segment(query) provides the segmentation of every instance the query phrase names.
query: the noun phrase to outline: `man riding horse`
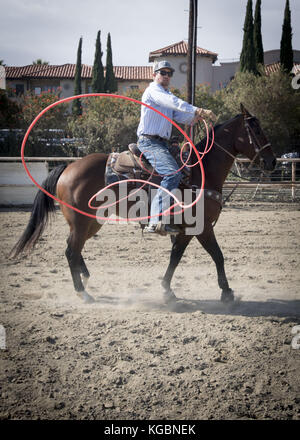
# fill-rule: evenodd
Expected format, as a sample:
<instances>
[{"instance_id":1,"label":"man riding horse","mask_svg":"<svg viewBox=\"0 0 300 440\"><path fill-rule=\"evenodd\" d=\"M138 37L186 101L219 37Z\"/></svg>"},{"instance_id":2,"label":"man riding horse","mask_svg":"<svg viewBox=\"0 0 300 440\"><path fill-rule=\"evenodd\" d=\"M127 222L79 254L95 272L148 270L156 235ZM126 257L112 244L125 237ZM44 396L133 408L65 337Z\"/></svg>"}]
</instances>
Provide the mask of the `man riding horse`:
<instances>
[{"instance_id":1,"label":"man riding horse","mask_svg":"<svg viewBox=\"0 0 300 440\"><path fill-rule=\"evenodd\" d=\"M175 190L179 185L182 175L178 169L178 165L168 148L168 141L171 135L172 125L168 120L146 106L142 106L141 111L141 117L137 132L138 138L138 148L155 169L163 178L159 186L169 191ZM168 89L172 75L175 70L168 61L161 61L155 64L153 76L154 80L145 91L141 101L147 104L158 110L170 119L174 120L178 122L190 125L203 118L216 120L216 117L212 111L196 107L178 98L173 94ZM154 233L158 231L157 225L159 221L159 217L169 206L170 197L159 187L151 204L150 219L149 224L144 230L145 232ZM175 225L164 224L164 232L171 234L177 234L179 231Z\"/></svg>"},{"instance_id":2,"label":"man riding horse","mask_svg":"<svg viewBox=\"0 0 300 440\"><path fill-rule=\"evenodd\" d=\"M106 188L106 170L110 155L101 152L88 155L68 165L64 164L53 169L42 184L35 198L29 221L23 233L11 251L11 256L15 258L22 252L28 252L33 249L48 223L50 216L56 210L54 200L58 200L64 216L70 228L65 255L69 265L76 294L85 302L95 301L85 289L90 276L82 254L85 242L99 231L103 225L93 213L103 202L95 207L90 206L90 202L100 190ZM171 288L171 283L175 270L194 235L216 264L218 284L221 290L221 301L226 302L234 301L234 293L230 287L225 273L224 258L214 233L214 225L219 217L222 207L222 187L238 153L251 159L250 165L255 164L264 172L273 171L276 165L276 158L257 118L253 115L241 104L241 112L234 117L214 127L214 148L210 148L203 158L203 169L205 173L203 231L195 234L188 234L184 228L174 237L169 264L161 283L164 290L163 295L165 302L176 301L176 297ZM141 120L138 130L139 148L148 160L162 177L161 187L172 191L179 183L176 160L169 154L167 142L171 134L171 124L154 111L143 108ZM177 98L167 90L174 69L165 61L155 65L154 81L145 92L143 98L144 103L150 105L171 119L190 124L200 118L216 118L211 111L194 107ZM164 212L165 201L162 196L163 190L159 188L151 208L150 232L156 232L159 215ZM196 166L192 168L190 182L193 187L200 188L202 181L202 170ZM197 157L207 143L207 138L195 145L197 152L192 149L190 160L192 164L199 163ZM124 219L129 217L129 207L123 214ZM118 188L113 186L117 200L119 193ZM168 232L174 234L174 229L169 225ZM132 168L136 165L130 160ZM194 269L198 271L197 264Z\"/></svg>"}]
</instances>

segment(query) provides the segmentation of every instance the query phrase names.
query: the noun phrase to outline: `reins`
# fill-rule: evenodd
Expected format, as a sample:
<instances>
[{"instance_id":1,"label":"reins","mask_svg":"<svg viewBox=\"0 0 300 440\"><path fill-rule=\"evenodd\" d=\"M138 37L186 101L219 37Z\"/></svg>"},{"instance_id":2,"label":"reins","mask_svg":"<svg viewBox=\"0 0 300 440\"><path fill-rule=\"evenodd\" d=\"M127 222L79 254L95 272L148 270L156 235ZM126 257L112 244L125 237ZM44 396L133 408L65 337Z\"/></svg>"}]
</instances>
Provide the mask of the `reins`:
<instances>
[{"instance_id":1,"label":"reins","mask_svg":"<svg viewBox=\"0 0 300 440\"><path fill-rule=\"evenodd\" d=\"M261 168L261 172L259 178L260 179L253 179L244 177L237 174L231 170L230 173L234 176L246 181L250 181L258 184L259 185L262 181L262 177L265 173ZM235 185L234 187L226 198L223 202L223 207L227 203L230 198L235 191L237 189L241 182L238 181ZM234 159L234 164L236 161L236 157L219 144L215 141L214 144L223 151ZM257 151L256 154L253 159L252 159L248 168L248 170L251 168L253 163L257 156L260 152L261 151L268 146L271 144L267 144Z\"/></svg>"},{"instance_id":2,"label":"reins","mask_svg":"<svg viewBox=\"0 0 300 440\"><path fill-rule=\"evenodd\" d=\"M255 154L251 160L247 170L250 170L253 166L254 162L263 150L271 145L269 142L261 147L259 142L252 128L248 122L248 120L253 118L253 115L248 117L244 118L244 122L245 128L247 132L250 144L254 146ZM243 180L255 182L259 185L262 180L262 176L266 174L261 167L261 172L258 180L255 180L241 176L230 170L231 174ZM213 145L215 145L224 152L228 155L236 162L236 156L228 151L228 150L221 145L213 138ZM241 182L237 182L236 184L229 194L223 202L223 206L226 204ZM197 125L198 131L200 126L200 121ZM261 163L261 157L259 157ZM213 131L213 126L212 129Z\"/></svg>"}]
</instances>

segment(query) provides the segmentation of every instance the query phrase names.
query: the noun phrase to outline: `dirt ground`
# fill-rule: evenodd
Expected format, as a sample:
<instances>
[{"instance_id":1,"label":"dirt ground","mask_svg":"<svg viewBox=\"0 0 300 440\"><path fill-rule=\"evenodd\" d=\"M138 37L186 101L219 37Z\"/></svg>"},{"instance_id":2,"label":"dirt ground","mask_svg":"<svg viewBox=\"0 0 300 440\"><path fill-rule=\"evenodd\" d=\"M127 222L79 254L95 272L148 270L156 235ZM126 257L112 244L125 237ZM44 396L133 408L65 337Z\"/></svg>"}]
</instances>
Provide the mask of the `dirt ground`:
<instances>
[{"instance_id":1,"label":"dirt ground","mask_svg":"<svg viewBox=\"0 0 300 440\"><path fill-rule=\"evenodd\" d=\"M144 419L300 419L300 351L295 326L300 325L300 276L299 265L300 205L272 205L263 206L233 206L225 208L215 228L217 237L224 254L229 284L235 290L236 300L231 306L221 304L214 263L194 238L191 242L173 279L173 289L180 300L173 306L163 303L160 282L168 263L171 245L168 237L142 237L138 225L105 225L100 233L87 243L83 254L91 274L87 290L97 301L93 304L84 304L75 295L64 251L68 228L60 211L30 257L12 261L7 259L8 253L28 222L29 212L25 210L0 210L1 306L0 323L6 331L6 349L0 349L0 419L84 419L127 420Z\"/></svg>"}]
</instances>

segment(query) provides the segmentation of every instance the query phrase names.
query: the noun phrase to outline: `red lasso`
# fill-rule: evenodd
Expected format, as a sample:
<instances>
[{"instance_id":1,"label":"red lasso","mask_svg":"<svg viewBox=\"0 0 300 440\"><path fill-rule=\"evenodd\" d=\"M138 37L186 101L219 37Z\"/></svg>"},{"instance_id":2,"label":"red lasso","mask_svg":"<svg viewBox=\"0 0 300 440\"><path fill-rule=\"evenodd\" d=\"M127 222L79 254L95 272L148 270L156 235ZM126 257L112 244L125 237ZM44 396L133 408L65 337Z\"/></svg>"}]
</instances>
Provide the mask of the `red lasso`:
<instances>
[{"instance_id":1,"label":"red lasso","mask_svg":"<svg viewBox=\"0 0 300 440\"><path fill-rule=\"evenodd\" d=\"M176 203L161 214L166 216L174 206L180 206L182 210L173 214L181 214L184 210L193 206L197 203L202 195L205 181L205 176L202 161L203 156L212 148L214 139L214 133L212 128L213 140L208 150L209 137L207 134L207 142L203 153L201 152L202 156L200 157L199 153L189 136L173 121L165 115L156 109L142 102L130 97L112 94L100 93L93 93L91 94L82 94L62 99L51 104L41 111L32 122L26 132L21 147L21 157L24 168L31 181L44 193L59 203L62 204L79 213L98 220L107 220L107 217L100 217L83 211L61 200L50 193L38 184L29 171L26 164L24 156L24 151L27 140L32 129L41 117L49 110L57 105L81 98L87 98L92 96L116 98L123 99L143 105L154 111L166 119L180 131L187 141L185 145L190 144L190 151L189 158L193 147L198 160L195 164L191 165L184 164L177 172L179 172L184 166L193 167L199 163L202 177L202 181L199 196L190 204L185 206L169 191L153 183L139 179L130 179L126 182L140 182L146 184L151 184L152 186L159 187L175 199ZM89 201L88 206L93 209L99 209L99 207L90 206L91 201L100 193L120 182L114 182L95 194ZM117 221L142 220L152 218L149 216L141 218L142 217L131 219L127 218L121 219L110 219L116 221ZM208 127L205 121L204 121L207 133L208 135ZM107 206L101 207L102 209L109 207ZM182 158L182 149L181 151L181 160Z\"/></svg>"}]
</instances>

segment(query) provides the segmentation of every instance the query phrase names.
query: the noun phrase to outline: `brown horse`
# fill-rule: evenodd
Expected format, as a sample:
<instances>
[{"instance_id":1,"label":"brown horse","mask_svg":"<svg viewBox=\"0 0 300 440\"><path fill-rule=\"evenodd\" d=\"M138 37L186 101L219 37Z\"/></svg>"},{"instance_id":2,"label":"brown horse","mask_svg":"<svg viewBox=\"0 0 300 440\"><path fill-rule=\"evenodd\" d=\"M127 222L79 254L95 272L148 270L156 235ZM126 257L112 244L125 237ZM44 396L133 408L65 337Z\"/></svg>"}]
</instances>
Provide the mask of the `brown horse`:
<instances>
[{"instance_id":1,"label":"brown horse","mask_svg":"<svg viewBox=\"0 0 300 440\"><path fill-rule=\"evenodd\" d=\"M274 170L276 163L276 159L256 117L252 116L241 103L242 113L230 120L215 127L215 144L203 159L203 167L205 171L204 225L203 231L195 237L211 256L216 265L219 286L222 291L221 300L225 302L234 300L233 292L229 287L224 268L224 259L215 237L213 225L217 220L222 208L221 197L223 184L237 155L241 154L247 157L263 170L270 171ZM100 153L95 153L87 156L67 166L63 165L57 167L49 174L42 187L51 194L56 195L62 201L84 212L94 214L88 206L88 202L95 193L105 186L105 171L108 155ZM98 221L61 204L61 209L70 227L70 232L67 242L66 256L68 261L76 293L86 302L92 302L93 298L86 292L85 288L90 275L81 254L85 242L96 234L102 226ZM39 190L36 196L29 222L24 232L10 254L15 258L21 251L28 251L32 249L46 226L50 214L55 211L54 201L43 192ZM172 238L173 245L169 265L163 279L164 296L166 301L175 300L176 298L170 286L174 272L187 246L194 236L185 234L185 229L180 233ZM191 180L193 185L200 187L202 177L200 167L196 166L192 168ZM191 155L191 163L198 162L194 150ZM201 151L207 140L203 140L196 147Z\"/></svg>"}]
</instances>

